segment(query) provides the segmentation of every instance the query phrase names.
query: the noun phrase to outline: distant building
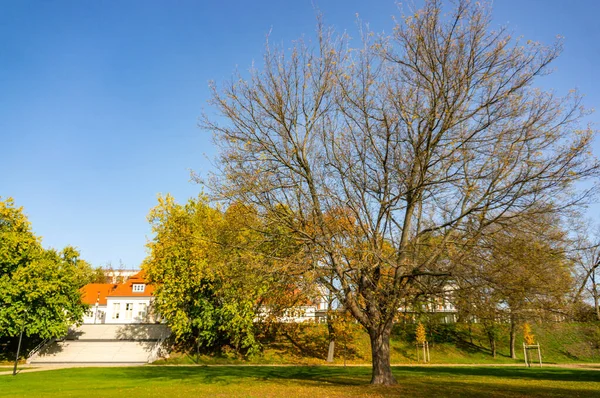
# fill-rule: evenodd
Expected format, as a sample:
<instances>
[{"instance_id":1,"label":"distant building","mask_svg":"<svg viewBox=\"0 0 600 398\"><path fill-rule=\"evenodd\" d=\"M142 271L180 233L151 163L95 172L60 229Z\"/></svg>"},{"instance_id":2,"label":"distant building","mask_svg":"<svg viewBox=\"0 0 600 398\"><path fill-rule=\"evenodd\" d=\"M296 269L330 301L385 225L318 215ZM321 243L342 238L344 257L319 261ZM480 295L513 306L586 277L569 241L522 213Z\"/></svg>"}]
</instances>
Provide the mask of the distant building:
<instances>
[{"instance_id":1,"label":"distant building","mask_svg":"<svg viewBox=\"0 0 600 398\"><path fill-rule=\"evenodd\" d=\"M106 284L118 284L127 282L128 279L136 275L141 271L137 270L132 270L134 269L128 270L121 269L115 270L112 269L108 270L103 270L106 277Z\"/></svg>"},{"instance_id":2,"label":"distant building","mask_svg":"<svg viewBox=\"0 0 600 398\"><path fill-rule=\"evenodd\" d=\"M91 305L84 317L83 324L133 324L156 323L158 318L151 310L152 306L154 286L147 282L144 271L137 271L130 275L122 274L116 276L127 277L123 283L88 284L81 289L83 303ZM456 323L458 312L453 302L453 294L454 286L450 285L445 287L443 293L424 297L418 302L406 303L397 310L408 320L416 320L420 314L435 314L442 323ZM321 294L317 298L301 300L295 307L287 309L277 318L279 322L286 323L319 322L326 322L328 307L326 290L322 289ZM262 307L258 313L258 318L268 317L271 310L268 305ZM341 309L336 304L332 309Z\"/></svg>"},{"instance_id":3,"label":"distant building","mask_svg":"<svg viewBox=\"0 0 600 398\"><path fill-rule=\"evenodd\" d=\"M453 323L457 321L458 317L458 310L454 303L454 293L456 286L450 283L444 287L442 292L426 295L422 297L417 301L406 302L398 310L405 318L405 320L416 321L420 315L428 314L437 318L440 323Z\"/></svg>"},{"instance_id":4,"label":"distant building","mask_svg":"<svg viewBox=\"0 0 600 398\"><path fill-rule=\"evenodd\" d=\"M156 321L150 311L153 297L154 287L146 281L144 270L138 272L128 277L124 283L88 284L81 289L83 302L91 306L90 310L85 314L83 324L121 324L144 323L152 323Z\"/></svg>"},{"instance_id":5,"label":"distant building","mask_svg":"<svg viewBox=\"0 0 600 398\"><path fill-rule=\"evenodd\" d=\"M285 310L282 315L276 317L277 321L283 323L293 323L316 322L323 322L326 320L327 312L327 304L322 301L317 301L313 302L308 302ZM264 306L259 309L257 319L268 317L270 313L269 307Z\"/></svg>"}]
</instances>

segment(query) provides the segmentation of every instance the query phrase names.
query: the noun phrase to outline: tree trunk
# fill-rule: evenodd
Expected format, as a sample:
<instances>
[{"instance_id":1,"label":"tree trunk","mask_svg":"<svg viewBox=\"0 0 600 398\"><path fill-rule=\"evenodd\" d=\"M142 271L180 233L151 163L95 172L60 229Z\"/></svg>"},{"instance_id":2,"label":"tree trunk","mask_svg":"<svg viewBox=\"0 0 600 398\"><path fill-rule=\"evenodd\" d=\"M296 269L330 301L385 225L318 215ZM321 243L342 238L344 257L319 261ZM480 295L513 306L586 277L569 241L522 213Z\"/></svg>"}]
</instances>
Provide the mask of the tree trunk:
<instances>
[{"instance_id":1,"label":"tree trunk","mask_svg":"<svg viewBox=\"0 0 600 398\"><path fill-rule=\"evenodd\" d=\"M473 334L472 325L472 321L469 320L468 324L469 332L469 336L470 344L473 344Z\"/></svg>"},{"instance_id":2,"label":"tree trunk","mask_svg":"<svg viewBox=\"0 0 600 398\"><path fill-rule=\"evenodd\" d=\"M392 373L390 362L390 346L391 324L382 330L376 329L369 331L372 353L372 375L371 384L386 385L398 384Z\"/></svg>"},{"instance_id":3,"label":"tree trunk","mask_svg":"<svg viewBox=\"0 0 600 398\"><path fill-rule=\"evenodd\" d=\"M515 320L511 315L510 322L510 355L512 359L516 359L517 358L515 348L515 342L516 324Z\"/></svg>"},{"instance_id":4,"label":"tree trunk","mask_svg":"<svg viewBox=\"0 0 600 398\"><path fill-rule=\"evenodd\" d=\"M600 321L600 305L599 294L597 286L594 279L592 281L592 290L593 294L595 311L596 315L598 321Z\"/></svg>"},{"instance_id":5,"label":"tree trunk","mask_svg":"<svg viewBox=\"0 0 600 398\"><path fill-rule=\"evenodd\" d=\"M493 332L488 332L488 337L491 351L493 358L496 358L497 353L496 344L496 340Z\"/></svg>"},{"instance_id":6,"label":"tree trunk","mask_svg":"<svg viewBox=\"0 0 600 398\"><path fill-rule=\"evenodd\" d=\"M329 345L327 358L327 362L334 362L335 344L335 331L333 325L332 315L333 307L333 298L330 292L328 299L327 306L327 324L329 341ZM333 281L330 282L333 284Z\"/></svg>"},{"instance_id":7,"label":"tree trunk","mask_svg":"<svg viewBox=\"0 0 600 398\"><path fill-rule=\"evenodd\" d=\"M328 351L327 362L333 362L334 360L335 341L332 338L329 343L329 347Z\"/></svg>"}]
</instances>

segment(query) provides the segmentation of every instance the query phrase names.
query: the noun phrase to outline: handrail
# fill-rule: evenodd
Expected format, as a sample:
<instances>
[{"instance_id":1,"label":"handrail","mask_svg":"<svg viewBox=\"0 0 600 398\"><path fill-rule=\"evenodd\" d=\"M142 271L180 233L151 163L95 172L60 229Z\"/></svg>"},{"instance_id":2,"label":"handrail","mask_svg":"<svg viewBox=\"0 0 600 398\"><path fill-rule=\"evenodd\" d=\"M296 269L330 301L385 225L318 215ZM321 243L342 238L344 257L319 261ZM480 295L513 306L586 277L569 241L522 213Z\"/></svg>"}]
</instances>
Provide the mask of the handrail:
<instances>
[{"instance_id":1,"label":"handrail","mask_svg":"<svg viewBox=\"0 0 600 398\"><path fill-rule=\"evenodd\" d=\"M26 358L28 360L34 356L37 353L44 347L56 341L56 338L47 338L43 340L35 347L29 352Z\"/></svg>"},{"instance_id":2,"label":"handrail","mask_svg":"<svg viewBox=\"0 0 600 398\"><path fill-rule=\"evenodd\" d=\"M170 333L161 332L161 335L159 339L155 344L151 351L148 362L152 362L157 359L158 359L159 352L163 343L167 339L170 334Z\"/></svg>"}]
</instances>

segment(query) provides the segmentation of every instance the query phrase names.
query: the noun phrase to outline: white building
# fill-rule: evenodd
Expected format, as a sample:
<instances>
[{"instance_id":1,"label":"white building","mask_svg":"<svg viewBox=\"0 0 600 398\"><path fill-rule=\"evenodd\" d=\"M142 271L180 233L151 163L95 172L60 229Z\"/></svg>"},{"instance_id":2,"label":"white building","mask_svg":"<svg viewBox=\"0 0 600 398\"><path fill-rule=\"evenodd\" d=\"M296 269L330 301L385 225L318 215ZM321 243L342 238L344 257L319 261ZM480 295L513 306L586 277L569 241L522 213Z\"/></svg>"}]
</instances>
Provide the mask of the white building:
<instances>
[{"instance_id":1,"label":"white building","mask_svg":"<svg viewBox=\"0 0 600 398\"><path fill-rule=\"evenodd\" d=\"M127 279L124 283L116 284L88 284L81 289L82 293L82 301L87 304L91 305L90 311L84 316L83 324L121 324L144 323L152 323L155 321L150 312L151 303L153 298L154 287L146 282L144 271L140 271Z\"/></svg>"}]
</instances>

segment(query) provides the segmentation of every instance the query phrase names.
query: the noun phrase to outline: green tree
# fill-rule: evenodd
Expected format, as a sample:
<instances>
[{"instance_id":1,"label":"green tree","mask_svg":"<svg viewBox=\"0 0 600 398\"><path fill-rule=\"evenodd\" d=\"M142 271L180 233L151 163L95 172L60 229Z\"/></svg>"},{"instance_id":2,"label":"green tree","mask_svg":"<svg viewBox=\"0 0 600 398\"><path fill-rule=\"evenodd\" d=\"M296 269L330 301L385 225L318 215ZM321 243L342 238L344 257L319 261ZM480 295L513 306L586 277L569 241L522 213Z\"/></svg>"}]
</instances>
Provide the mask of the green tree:
<instances>
[{"instance_id":1,"label":"green tree","mask_svg":"<svg viewBox=\"0 0 600 398\"><path fill-rule=\"evenodd\" d=\"M492 351L495 352L493 337L497 330L499 322L507 321L509 325L509 344L511 357L516 359L515 342L517 329L525 320L543 318L549 314L564 314L569 294L573 287L573 262L567 258L565 248L566 234L557 227L558 219L537 216L522 219L520 223L499 230L478 242L478 250L471 253L472 257L462 259L459 283L461 289L457 294L462 297L458 302L462 309L479 319L489 333Z\"/></svg>"},{"instance_id":2,"label":"green tree","mask_svg":"<svg viewBox=\"0 0 600 398\"><path fill-rule=\"evenodd\" d=\"M216 196L253 205L276 224L287 227L297 241L306 247L308 271L322 274L324 282L333 274L335 282L329 287L369 334L371 341L374 384L395 384L390 365L390 336L394 319L404 297L422 275L444 275L450 272L436 261L451 241L465 242L464 251L487 230L533 208L546 209L546 204L574 205L578 200L569 189L577 180L598 174L598 163L589 153L594 132L577 124L586 113L576 92L565 98L534 88L536 78L545 74L562 49L559 41L552 46L516 41L502 28L492 29L489 7L479 2L457 1L452 12L445 13L439 0L427 0L424 8L399 19L391 34L376 35L364 28L359 47L319 26L317 43L296 42L288 52L267 47L261 67L252 69L248 76L236 75L221 87L213 86L212 102L220 116L203 118L202 126L213 133L221 150L217 178L208 181ZM338 217L351 217L353 228L345 231L331 228L325 217L337 209L348 209ZM441 241L421 262L415 255L421 237L435 233ZM287 213L277 212L278 205Z\"/></svg>"},{"instance_id":3,"label":"green tree","mask_svg":"<svg viewBox=\"0 0 600 398\"><path fill-rule=\"evenodd\" d=\"M88 283L106 283L107 281L107 277L105 269L101 267L97 267L92 269L92 271L89 277L89 279Z\"/></svg>"},{"instance_id":4,"label":"green tree","mask_svg":"<svg viewBox=\"0 0 600 398\"><path fill-rule=\"evenodd\" d=\"M491 267L497 276L492 277L502 295L502 301L506 306L510 323L509 344L511 357L516 359L515 341L517 328L526 320L540 318L545 314L556 313L564 313L567 295L572 288L572 264L566 259L564 247L557 243L563 240L559 237L551 237L547 231L543 233L528 234L521 232L513 236L500 238L496 245L493 256L496 266Z\"/></svg>"},{"instance_id":5,"label":"green tree","mask_svg":"<svg viewBox=\"0 0 600 398\"><path fill-rule=\"evenodd\" d=\"M232 204L224 212L211 207L204 196L190 200L184 205L177 204L171 196L158 198L158 205L150 211L149 217L155 236L148 244L150 254L143 265L150 280L156 284L155 310L168 322L178 342L213 351L228 344L242 354L251 354L261 348L256 336L259 319L279 314L293 304L294 288L286 282L288 276L274 272L273 261L260 253L267 251L281 259L290 255L285 243L266 241L257 226L261 221L256 212L249 207L239 204ZM265 307L269 308L268 314L260 311Z\"/></svg>"},{"instance_id":6,"label":"green tree","mask_svg":"<svg viewBox=\"0 0 600 398\"><path fill-rule=\"evenodd\" d=\"M461 278L457 284L457 289L454 294L454 303L458 311L459 321L464 321L471 323L476 322L481 325L489 343L491 354L494 358L497 356L497 341L501 331L501 321L503 317L500 303L501 299L497 291L483 279L472 275L467 278Z\"/></svg>"},{"instance_id":7,"label":"green tree","mask_svg":"<svg viewBox=\"0 0 600 398\"><path fill-rule=\"evenodd\" d=\"M59 337L66 335L69 326L81 321L88 306L82 303L79 289L90 279L91 269L89 264L79 258L78 250L68 246L60 252L43 249L39 238L34 235L22 208L15 207L12 199L0 200L0 337L16 336L23 330L27 336L35 335L42 338Z\"/></svg>"}]
</instances>

